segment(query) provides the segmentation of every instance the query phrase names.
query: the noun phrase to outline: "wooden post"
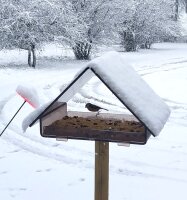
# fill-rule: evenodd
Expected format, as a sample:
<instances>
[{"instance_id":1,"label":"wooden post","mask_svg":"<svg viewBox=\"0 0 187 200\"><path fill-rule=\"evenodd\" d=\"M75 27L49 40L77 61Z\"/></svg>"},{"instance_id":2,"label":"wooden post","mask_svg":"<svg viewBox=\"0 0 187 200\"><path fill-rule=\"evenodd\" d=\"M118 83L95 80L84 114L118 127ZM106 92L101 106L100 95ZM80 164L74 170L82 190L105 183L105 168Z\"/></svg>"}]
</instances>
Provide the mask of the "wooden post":
<instances>
[{"instance_id":1,"label":"wooden post","mask_svg":"<svg viewBox=\"0 0 187 200\"><path fill-rule=\"evenodd\" d=\"M109 142L95 141L95 200L108 200L108 196L109 192L108 193L109 183Z\"/></svg>"}]
</instances>

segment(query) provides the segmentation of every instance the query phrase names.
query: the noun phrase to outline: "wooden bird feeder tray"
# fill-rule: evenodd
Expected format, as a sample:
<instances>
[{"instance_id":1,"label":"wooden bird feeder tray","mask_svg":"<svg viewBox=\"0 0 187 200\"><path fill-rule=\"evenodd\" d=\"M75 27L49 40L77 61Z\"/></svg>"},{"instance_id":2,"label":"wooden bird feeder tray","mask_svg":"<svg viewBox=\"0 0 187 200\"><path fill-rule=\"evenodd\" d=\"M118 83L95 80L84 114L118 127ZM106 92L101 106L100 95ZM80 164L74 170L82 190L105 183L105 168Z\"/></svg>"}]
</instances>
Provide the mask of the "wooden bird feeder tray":
<instances>
[{"instance_id":1,"label":"wooden bird feeder tray","mask_svg":"<svg viewBox=\"0 0 187 200\"><path fill-rule=\"evenodd\" d=\"M43 115L40 119L40 130L41 136L46 137L54 138L88 140L108 142L126 143L133 144L145 144L150 136L149 132L144 125L137 121L137 119L132 116L119 114L111 114L105 113L100 115L96 117L96 114L91 112L67 112L67 103L60 103L56 102L50 110Z\"/></svg>"}]
</instances>

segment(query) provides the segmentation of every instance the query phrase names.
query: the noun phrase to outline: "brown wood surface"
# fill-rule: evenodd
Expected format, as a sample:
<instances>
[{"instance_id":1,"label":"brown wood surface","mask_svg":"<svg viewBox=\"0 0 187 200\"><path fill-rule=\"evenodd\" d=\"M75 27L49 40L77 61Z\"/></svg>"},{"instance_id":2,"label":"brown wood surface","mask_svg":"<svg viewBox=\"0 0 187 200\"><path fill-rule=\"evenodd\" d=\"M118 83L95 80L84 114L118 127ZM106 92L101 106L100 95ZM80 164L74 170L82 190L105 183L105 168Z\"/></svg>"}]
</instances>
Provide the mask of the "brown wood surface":
<instances>
[{"instance_id":1,"label":"brown wood surface","mask_svg":"<svg viewBox=\"0 0 187 200\"><path fill-rule=\"evenodd\" d=\"M114 142L123 142L133 144L144 144L147 140L146 134L143 132L126 132L120 131L100 130L95 130L84 128L67 128L65 129L60 127L52 126L45 126L43 130L42 136L45 137L63 138L72 139L91 140L99 141Z\"/></svg>"},{"instance_id":2,"label":"brown wood surface","mask_svg":"<svg viewBox=\"0 0 187 200\"><path fill-rule=\"evenodd\" d=\"M108 200L109 188L109 144L108 142L104 142L96 141L95 144L95 200Z\"/></svg>"}]
</instances>

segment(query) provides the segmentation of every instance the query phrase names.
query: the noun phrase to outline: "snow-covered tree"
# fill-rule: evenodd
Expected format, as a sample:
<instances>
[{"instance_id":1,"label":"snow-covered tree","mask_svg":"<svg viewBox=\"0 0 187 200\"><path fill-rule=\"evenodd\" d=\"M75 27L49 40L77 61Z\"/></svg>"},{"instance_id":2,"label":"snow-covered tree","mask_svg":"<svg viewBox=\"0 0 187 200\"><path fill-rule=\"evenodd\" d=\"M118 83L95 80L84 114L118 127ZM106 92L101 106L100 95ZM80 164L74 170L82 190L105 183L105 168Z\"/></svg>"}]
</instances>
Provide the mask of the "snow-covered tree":
<instances>
[{"instance_id":1,"label":"snow-covered tree","mask_svg":"<svg viewBox=\"0 0 187 200\"><path fill-rule=\"evenodd\" d=\"M0 10L0 46L1 48L8 47L9 47L10 43L9 42L9 37L8 37L11 32L11 28L10 27L11 25L14 21L14 17L16 17L16 8L14 6L10 5L9 1L4 0L0 0L0 5L1 3Z\"/></svg>"},{"instance_id":2,"label":"snow-covered tree","mask_svg":"<svg viewBox=\"0 0 187 200\"><path fill-rule=\"evenodd\" d=\"M79 26L75 25L78 29L70 34L71 40L69 41L72 48L77 59L89 59L90 54L92 47L92 45L98 43L96 42L101 42L101 39L105 37L103 36L110 31L110 26L111 14L110 16L112 0L96 0L98 1L92 0L71 0L69 1L72 3L74 15L75 17L76 15Z\"/></svg>"},{"instance_id":3,"label":"snow-covered tree","mask_svg":"<svg viewBox=\"0 0 187 200\"><path fill-rule=\"evenodd\" d=\"M183 10L185 10L185 13L187 13L187 0L180 0L180 2L182 6Z\"/></svg>"},{"instance_id":4,"label":"snow-covered tree","mask_svg":"<svg viewBox=\"0 0 187 200\"><path fill-rule=\"evenodd\" d=\"M18 48L28 50L28 64L31 66L35 67L36 63L36 59L35 52L36 45L40 45L41 41L46 41L46 36L43 29L40 21L36 14L36 9L32 7L33 3L32 5L27 2L23 0L8 0L10 1L6 4L4 1L2 4L3 8L2 10L3 12L1 16L1 20L3 24L2 30L1 33L2 36L1 41L1 45L5 48ZM33 56L32 63L32 65L31 62L31 52Z\"/></svg>"},{"instance_id":5,"label":"snow-covered tree","mask_svg":"<svg viewBox=\"0 0 187 200\"><path fill-rule=\"evenodd\" d=\"M187 14L187 0L184 0L185 7L185 11Z\"/></svg>"},{"instance_id":6,"label":"snow-covered tree","mask_svg":"<svg viewBox=\"0 0 187 200\"><path fill-rule=\"evenodd\" d=\"M40 47L44 42L53 41L56 35L62 34L62 27L65 28L65 23L63 20L66 16L68 8L66 6L65 1L60 1L62 6L57 6L59 1L57 0L33 0L32 2L25 0L1 0L1 6L2 4L1 11L0 19L1 27L1 47L8 48L18 48L28 50L28 65L35 67L36 63L36 56L35 52L36 48L40 48ZM58 25L60 20L60 26Z\"/></svg>"},{"instance_id":7,"label":"snow-covered tree","mask_svg":"<svg viewBox=\"0 0 187 200\"><path fill-rule=\"evenodd\" d=\"M122 43L127 51L135 51L138 46L143 46L148 49L153 42L160 41L168 38L175 37L180 33L179 26L177 22L173 20L172 16L173 12L173 4L168 0L159 0L155 1L147 0L128 0L124 1L124 5L119 13L121 21L118 24L120 35L121 35Z\"/></svg>"},{"instance_id":8,"label":"snow-covered tree","mask_svg":"<svg viewBox=\"0 0 187 200\"><path fill-rule=\"evenodd\" d=\"M0 0L0 48L17 48L26 49L28 52L28 65L35 67L36 63L36 57L35 50L41 47L44 42L57 41L61 43L70 45L77 59L89 59L92 48L96 44L106 43L117 38L120 35L122 43L127 51L132 51L136 50L138 46L143 46L149 48L152 43L156 41L160 41L177 36L180 32L178 22L174 19L177 2L186 2L186 0L100 0L34 0L30 1L26 0Z\"/></svg>"}]
</instances>

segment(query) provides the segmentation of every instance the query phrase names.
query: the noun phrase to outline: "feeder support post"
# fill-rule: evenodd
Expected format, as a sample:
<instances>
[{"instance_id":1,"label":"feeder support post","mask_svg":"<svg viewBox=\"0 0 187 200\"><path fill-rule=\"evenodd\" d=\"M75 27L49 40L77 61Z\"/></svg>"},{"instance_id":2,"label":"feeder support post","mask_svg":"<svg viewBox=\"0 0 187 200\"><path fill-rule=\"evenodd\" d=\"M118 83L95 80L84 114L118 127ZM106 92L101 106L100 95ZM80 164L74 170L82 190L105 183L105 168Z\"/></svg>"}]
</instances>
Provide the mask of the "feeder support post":
<instances>
[{"instance_id":1,"label":"feeder support post","mask_svg":"<svg viewBox=\"0 0 187 200\"><path fill-rule=\"evenodd\" d=\"M95 200L108 200L109 192L108 193L109 189L109 142L95 141Z\"/></svg>"}]
</instances>

